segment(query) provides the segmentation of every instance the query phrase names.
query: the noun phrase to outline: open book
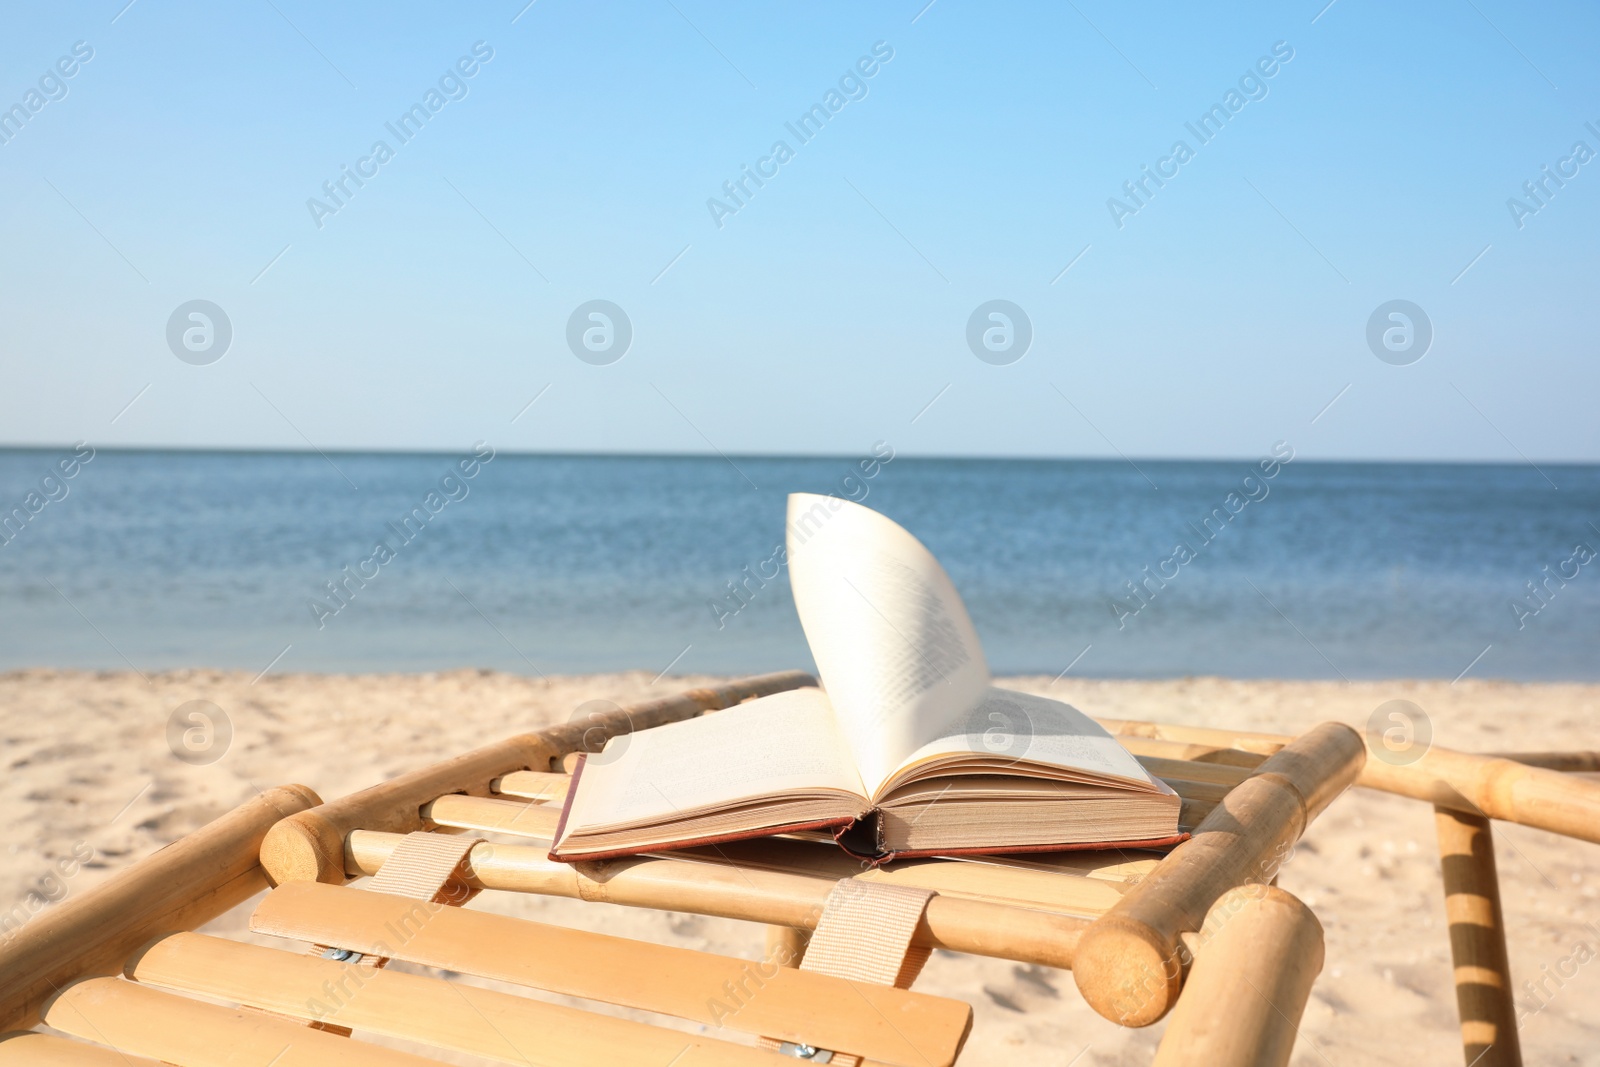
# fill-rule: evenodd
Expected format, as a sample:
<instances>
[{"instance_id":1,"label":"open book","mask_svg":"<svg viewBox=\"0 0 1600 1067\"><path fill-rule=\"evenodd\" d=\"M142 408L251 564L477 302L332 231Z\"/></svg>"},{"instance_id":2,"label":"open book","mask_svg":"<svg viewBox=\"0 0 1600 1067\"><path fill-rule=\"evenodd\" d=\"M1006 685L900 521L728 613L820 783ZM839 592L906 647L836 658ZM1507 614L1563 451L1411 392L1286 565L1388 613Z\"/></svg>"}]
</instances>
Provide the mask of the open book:
<instances>
[{"instance_id":1,"label":"open book","mask_svg":"<svg viewBox=\"0 0 1600 1067\"><path fill-rule=\"evenodd\" d=\"M928 550L908 532L875 511L832 497L796 493L789 498L787 557L794 600L824 688L804 688L752 700L734 708L612 739L600 754L579 761L550 858L577 861L809 830L829 829L844 848L870 858L1165 845L1178 841L1179 798L1094 721L1063 702L993 687L975 630L949 578Z\"/></svg>"}]
</instances>

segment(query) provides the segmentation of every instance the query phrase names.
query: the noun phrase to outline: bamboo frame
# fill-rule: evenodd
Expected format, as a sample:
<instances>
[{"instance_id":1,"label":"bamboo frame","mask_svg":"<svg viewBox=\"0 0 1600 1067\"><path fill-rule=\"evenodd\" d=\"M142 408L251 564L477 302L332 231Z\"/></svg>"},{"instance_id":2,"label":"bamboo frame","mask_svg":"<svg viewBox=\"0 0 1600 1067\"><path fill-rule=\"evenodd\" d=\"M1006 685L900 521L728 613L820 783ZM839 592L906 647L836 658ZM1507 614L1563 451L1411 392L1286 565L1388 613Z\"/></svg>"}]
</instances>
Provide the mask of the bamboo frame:
<instances>
[{"instance_id":1,"label":"bamboo frame","mask_svg":"<svg viewBox=\"0 0 1600 1067\"><path fill-rule=\"evenodd\" d=\"M695 716L749 699L816 683L813 677L801 671L787 671L744 679L621 708L589 722L568 724L516 736L420 769L284 820L272 829L261 849L261 861L274 883L309 880L340 884L349 876L343 867L345 837L355 828L404 833L430 828L421 808L446 793L488 796L492 782L516 771L553 771L563 756L594 743L597 730L605 738Z\"/></svg>"},{"instance_id":2,"label":"bamboo frame","mask_svg":"<svg viewBox=\"0 0 1600 1067\"><path fill-rule=\"evenodd\" d=\"M1239 885L1270 882L1289 850L1313 819L1359 774L1367 751L1355 731L1339 723L1326 723L1293 741L1260 765L1256 774L1233 790L1187 841L1174 850L1152 875L1131 889L1115 907L1095 921L1079 941L1073 975L1087 1002L1106 1018L1127 1026L1146 1026L1162 1018L1177 1000L1186 963L1179 939L1181 934L1199 930L1208 911L1225 892Z\"/></svg>"},{"instance_id":3,"label":"bamboo frame","mask_svg":"<svg viewBox=\"0 0 1600 1067\"><path fill-rule=\"evenodd\" d=\"M1393 764L1382 758L1388 753L1372 752L1355 784L1430 803L1434 806L1516 823L1600 844L1600 782L1564 772L1600 769L1600 753L1511 753L1501 756L1463 753L1434 745L1407 764ZM1101 718L1100 723L1115 735L1242 749L1271 754L1293 739L1285 735Z\"/></svg>"},{"instance_id":4,"label":"bamboo frame","mask_svg":"<svg viewBox=\"0 0 1600 1067\"><path fill-rule=\"evenodd\" d=\"M129 952L155 936L203 924L268 887L256 857L268 830L281 819L321 803L316 794L304 786L288 785L268 790L117 875L94 890L61 903L37 916L6 944L0 956L0 1032L34 1026L41 1005L65 983L86 976L118 973Z\"/></svg>"}]
</instances>

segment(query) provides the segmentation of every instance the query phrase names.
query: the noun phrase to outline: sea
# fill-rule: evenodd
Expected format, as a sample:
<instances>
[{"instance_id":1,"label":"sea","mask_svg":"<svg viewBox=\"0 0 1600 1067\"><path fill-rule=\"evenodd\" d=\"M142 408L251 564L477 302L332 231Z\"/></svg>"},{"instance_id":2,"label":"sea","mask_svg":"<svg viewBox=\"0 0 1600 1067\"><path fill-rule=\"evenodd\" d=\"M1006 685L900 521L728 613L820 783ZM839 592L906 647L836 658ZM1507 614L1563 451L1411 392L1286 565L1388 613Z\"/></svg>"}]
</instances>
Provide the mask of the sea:
<instances>
[{"instance_id":1,"label":"sea","mask_svg":"<svg viewBox=\"0 0 1600 1067\"><path fill-rule=\"evenodd\" d=\"M812 666L781 563L787 493L829 493L880 510L916 535L942 562L970 610L993 673L1148 678L1213 675L1247 678L1597 680L1600 668L1600 466L1318 462L1271 456L1226 461L941 459L900 456L780 457L301 453L65 449L0 450L0 666L153 671L204 666L252 672L410 672L483 667L533 676L623 670L660 674L739 673Z\"/></svg>"}]
</instances>

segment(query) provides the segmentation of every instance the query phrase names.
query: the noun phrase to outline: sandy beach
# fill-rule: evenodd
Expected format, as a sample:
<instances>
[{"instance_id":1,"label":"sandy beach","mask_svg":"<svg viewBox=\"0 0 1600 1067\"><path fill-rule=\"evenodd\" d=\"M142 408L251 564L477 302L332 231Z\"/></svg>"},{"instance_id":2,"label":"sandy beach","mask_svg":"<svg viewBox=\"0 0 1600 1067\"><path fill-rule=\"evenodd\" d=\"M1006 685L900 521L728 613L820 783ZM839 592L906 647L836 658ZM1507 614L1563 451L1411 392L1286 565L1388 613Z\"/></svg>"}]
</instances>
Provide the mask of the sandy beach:
<instances>
[{"instance_id":1,"label":"sandy beach","mask_svg":"<svg viewBox=\"0 0 1600 1067\"><path fill-rule=\"evenodd\" d=\"M205 670L153 674L27 670L0 675L0 800L13 814L0 829L0 914L16 915L84 891L269 785L297 781L331 798L505 735L566 720L588 700L630 701L670 693L711 678L653 678L644 672L538 679L475 670L416 675L272 676ZM1311 905L1326 930L1327 961L1307 1008L1295 1065L1456 1063L1460 1050L1431 810L1420 804L1358 790L1344 796L1316 823L1281 875L1281 885ZM1600 747L1600 686L1461 681L1331 683L1198 679L1146 682L1038 678L1011 678L1006 684L1068 700L1090 714L1290 732L1330 719L1361 726L1383 701L1405 697L1428 711L1438 744L1469 751ZM1600 1000L1600 853L1589 846L1520 827L1497 826L1497 849L1527 1063L1600 1063ZM915 988L970 1001L977 1015L964 1063L1102 1066L1148 1063L1163 1027L1127 1031L1101 1019L1083 1003L1068 973L938 953ZM473 905L648 940L752 957L761 951L762 930L744 923L539 898L481 899ZM168 744L168 717L192 700L211 701L229 717L233 737L192 764L176 758ZM218 920L214 929L242 931L248 906ZM1524 984L1541 978L1546 994L1535 997Z\"/></svg>"}]
</instances>

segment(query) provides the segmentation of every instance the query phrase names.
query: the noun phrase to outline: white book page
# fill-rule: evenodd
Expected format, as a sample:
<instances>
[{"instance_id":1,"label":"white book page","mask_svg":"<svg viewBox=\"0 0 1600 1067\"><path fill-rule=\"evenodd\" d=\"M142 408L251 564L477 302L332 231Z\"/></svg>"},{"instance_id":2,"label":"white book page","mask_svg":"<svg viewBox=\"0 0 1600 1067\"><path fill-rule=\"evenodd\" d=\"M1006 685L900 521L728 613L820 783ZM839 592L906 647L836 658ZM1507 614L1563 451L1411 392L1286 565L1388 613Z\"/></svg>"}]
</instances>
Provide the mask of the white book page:
<instances>
[{"instance_id":1,"label":"white book page","mask_svg":"<svg viewBox=\"0 0 1600 1067\"><path fill-rule=\"evenodd\" d=\"M773 694L729 709L611 739L601 753L587 758L568 818L567 830L601 826L611 827L668 821L681 814L787 791L843 790L866 796L825 694L812 687Z\"/></svg>"},{"instance_id":2,"label":"white book page","mask_svg":"<svg viewBox=\"0 0 1600 1067\"><path fill-rule=\"evenodd\" d=\"M870 796L914 750L936 737L977 704L988 686L989 676L979 640L959 595L933 555L909 533L876 511L833 497L794 493L789 497L787 552L793 597L822 681Z\"/></svg>"},{"instance_id":3,"label":"white book page","mask_svg":"<svg viewBox=\"0 0 1600 1067\"><path fill-rule=\"evenodd\" d=\"M993 761L996 769L1019 762L1040 764L1097 778L1110 778L1134 788L1164 791L1164 785L1150 775L1134 756L1097 723L1078 710L1061 701L991 686L971 712L950 723L944 733L928 741L904 761L904 770L911 771L917 764L970 753Z\"/></svg>"}]
</instances>

